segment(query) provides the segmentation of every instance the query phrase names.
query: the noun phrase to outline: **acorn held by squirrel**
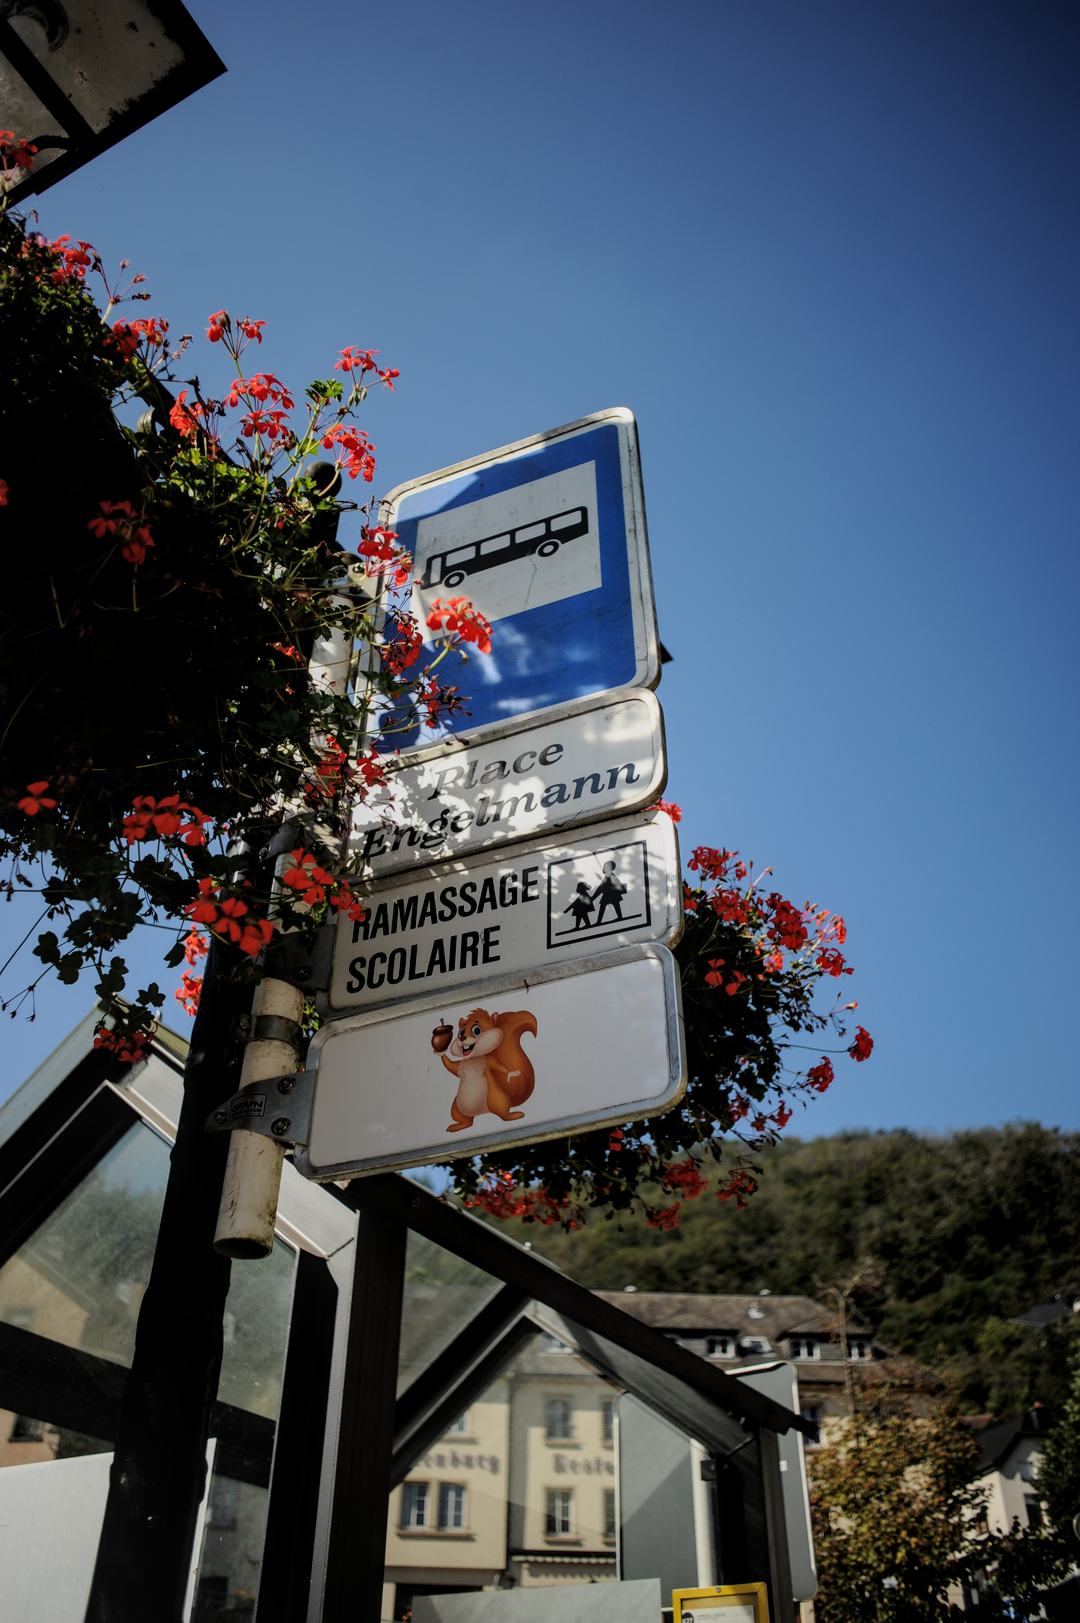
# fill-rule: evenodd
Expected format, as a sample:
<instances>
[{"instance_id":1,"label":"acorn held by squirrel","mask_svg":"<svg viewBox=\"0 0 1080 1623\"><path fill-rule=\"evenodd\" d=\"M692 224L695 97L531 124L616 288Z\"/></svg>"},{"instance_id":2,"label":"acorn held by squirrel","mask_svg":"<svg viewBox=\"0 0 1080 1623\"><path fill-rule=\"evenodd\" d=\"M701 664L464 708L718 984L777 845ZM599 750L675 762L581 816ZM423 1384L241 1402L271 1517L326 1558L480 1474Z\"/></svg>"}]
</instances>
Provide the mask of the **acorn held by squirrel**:
<instances>
[{"instance_id":1,"label":"acorn held by squirrel","mask_svg":"<svg viewBox=\"0 0 1080 1623\"><path fill-rule=\"evenodd\" d=\"M431 1041L433 1050L441 1055L449 1046L454 1036L454 1028L443 1020L440 1024L433 1029Z\"/></svg>"}]
</instances>

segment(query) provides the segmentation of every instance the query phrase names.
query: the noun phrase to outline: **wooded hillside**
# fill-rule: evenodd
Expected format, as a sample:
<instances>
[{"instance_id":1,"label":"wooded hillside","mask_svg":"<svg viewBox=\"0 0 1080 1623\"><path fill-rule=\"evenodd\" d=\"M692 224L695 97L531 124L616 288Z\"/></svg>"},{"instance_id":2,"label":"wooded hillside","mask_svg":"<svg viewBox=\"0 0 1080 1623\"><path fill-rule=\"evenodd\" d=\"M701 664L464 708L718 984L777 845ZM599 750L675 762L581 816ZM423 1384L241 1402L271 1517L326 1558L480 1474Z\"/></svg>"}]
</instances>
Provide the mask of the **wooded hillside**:
<instances>
[{"instance_id":1,"label":"wooded hillside","mask_svg":"<svg viewBox=\"0 0 1080 1623\"><path fill-rule=\"evenodd\" d=\"M629 1219L591 1222L577 1232L513 1223L512 1230L583 1283L595 1288L684 1291L807 1293L825 1300L859 1273L852 1303L890 1351L909 1354L946 1377L962 1409L1003 1415L1064 1397L1067 1349L1080 1328L1071 1318L1042 1328L1015 1324L1016 1315L1080 1287L1080 1136L1027 1124L933 1138L907 1132L851 1133L823 1140L784 1142L764 1156L760 1188L743 1211L707 1193L685 1207L680 1229L661 1234Z\"/></svg>"}]
</instances>

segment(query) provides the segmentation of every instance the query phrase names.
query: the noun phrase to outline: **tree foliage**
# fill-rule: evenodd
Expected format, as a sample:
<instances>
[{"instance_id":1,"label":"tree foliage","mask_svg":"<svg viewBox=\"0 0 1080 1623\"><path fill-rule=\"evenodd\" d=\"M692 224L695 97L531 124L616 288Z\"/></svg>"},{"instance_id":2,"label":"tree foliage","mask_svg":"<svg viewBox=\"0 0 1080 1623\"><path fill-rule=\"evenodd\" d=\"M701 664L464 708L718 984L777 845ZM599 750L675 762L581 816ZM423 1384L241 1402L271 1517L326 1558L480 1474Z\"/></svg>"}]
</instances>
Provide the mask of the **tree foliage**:
<instances>
[{"instance_id":1,"label":"tree foliage","mask_svg":"<svg viewBox=\"0 0 1080 1623\"><path fill-rule=\"evenodd\" d=\"M811 1505L819 1584L815 1610L819 1623L908 1623L962 1615L961 1598L978 1591L978 1616L989 1621L1037 1615L1039 1590L1063 1570L1057 1542L1040 1534L988 1531L982 1517L987 1495L974 1484L978 1451L969 1429L946 1415L923 1421L895 1415L875 1423L848 1422L810 1459Z\"/></svg>"},{"instance_id":2,"label":"tree foliage","mask_svg":"<svg viewBox=\"0 0 1080 1623\"><path fill-rule=\"evenodd\" d=\"M1038 1491L1046 1506L1049 1522L1061 1537L1072 1560L1080 1563L1080 1418L1080 1337L1074 1337L1068 1369L1068 1388L1047 1441L1038 1474Z\"/></svg>"},{"instance_id":3,"label":"tree foliage","mask_svg":"<svg viewBox=\"0 0 1080 1623\"><path fill-rule=\"evenodd\" d=\"M963 1411L1010 1415L1041 1401L1049 1405L1063 1400L1069 1348L1080 1327L1070 1319L1041 1328L1014 1322L1019 1314L1075 1286L1080 1265L1080 1136L1029 1124L932 1137L907 1132L847 1133L810 1142L786 1141L764 1151L761 1187L746 1211L716 1199L716 1181L684 1213L680 1231L665 1236L625 1218L568 1235L533 1225L527 1232L533 1244L591 1288L719 1292L823 1293L869 1262L853 1295L854 1310L893 1353L908 1355L948 1379Z\"/></svg>"}]
</instances>

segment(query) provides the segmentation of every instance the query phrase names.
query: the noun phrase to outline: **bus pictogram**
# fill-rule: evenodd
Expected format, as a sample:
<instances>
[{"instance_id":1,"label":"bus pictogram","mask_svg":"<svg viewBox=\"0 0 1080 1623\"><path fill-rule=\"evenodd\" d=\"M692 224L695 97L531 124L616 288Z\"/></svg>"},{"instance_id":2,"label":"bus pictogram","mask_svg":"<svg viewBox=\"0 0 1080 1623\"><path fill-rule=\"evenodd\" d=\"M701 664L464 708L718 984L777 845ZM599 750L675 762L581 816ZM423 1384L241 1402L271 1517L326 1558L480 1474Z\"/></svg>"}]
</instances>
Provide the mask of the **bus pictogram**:
<instances>
[{"instance_id":1,"label":"bus pictogram","mask_svg":"<svg viewBox=\"0 0 1080 1623\"><path fill-rule=\"evenodd\" d=\"M428 556L420 584L424 589L440 585L450 588L458 586L469 576L504 563L534 555L543 558L554 556L564 544L589 533L588 510L582 505L560 513L479 539L466 545L457 545Z\"/></svg>"}]
</instances>

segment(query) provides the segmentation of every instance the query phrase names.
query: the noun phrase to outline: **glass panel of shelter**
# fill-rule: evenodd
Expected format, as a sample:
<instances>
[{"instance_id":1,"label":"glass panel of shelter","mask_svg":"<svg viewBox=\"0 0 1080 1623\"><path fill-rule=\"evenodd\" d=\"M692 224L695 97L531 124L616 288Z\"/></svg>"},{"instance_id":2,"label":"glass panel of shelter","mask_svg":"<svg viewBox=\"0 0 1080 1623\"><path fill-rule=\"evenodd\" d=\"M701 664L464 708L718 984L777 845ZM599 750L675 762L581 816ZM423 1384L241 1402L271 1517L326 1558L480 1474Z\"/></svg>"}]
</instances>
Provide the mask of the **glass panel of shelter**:
<instances>
[{"instance_id":1,"label":"glass panel of shelter","mask_svg":"<svg viewBox=\"0 0 1080 1623\"><path fill-rule=\"evenodd\" d=\"M53 1517L71 1482L81 1527L74 1533L80 1554L70 1603L51 1590L41 1595L48 1623L81 1613L78 1591L84 1599L107 1487L107 1473L125 1368L131 1363L139 1305L148 1280L168 1169L169 1146L117 1097L116 1110L130 1116L130 1125L0 1267L0 1521L6 1507L17 1507L26 1524L24 1538L13 1541L5 1562L5 1589L10 1597L41 1589L34 1515ZM262 1549L273 1432L266 1429L264 1459L247 1453L242 1465L225 1449L215 1449L197 1590L191 1612L193 1623L252 1616ZM295 1253L278 1240L272 1256L255 1268L234 1268L226 1310L219 1402L270 1423L278 1416ZM63 1390L64 1361L42 1356L51 1344L71 1351L74 1370L100 1371L97 1383L104 1397L95 1412L101 1436L67 1423L80 1401ZM61 1369L55 1391L35 1404L42 1412L28 1415L4 1400L27 1384L22 1371L41 1365ZM45 1152L61 1165L74 1148L61 1132ZM22 1553L35 1570L19 1577ZM70 1140L79 1137L77 1121L66 1130ZM89 1467L91 1455L101 1456L101 1468Z\"/></svg>"},{"instance_id":2,"label":"glass panel of shelter","mask_svg":"<svg viewBox=\"0 0 1080 1623\"><path fill-rule=\"evenodd\" d=\"M406 1282L402 1314L398 1378L399 1396L500 1290L503 1283L416 1233L409 1232L406 1245Z\"/></svg>"},{"instance_id":3,"label":"glass panel of shelter","mask_svg":"<svg viewBox=\"0 0 1080 1623\"><path fill-rule=\"evenodd\" d=\"M433 1443L391 1497L387 1543L386 1583L392 1587L392 1616L404 1619L418 1596L536 1585L570 1585L616 1579L613 1441L605 1441L605 1412L614 1392L575 1352L552 1348L549 1337L537 1333L517 1352L501 1374L468 1406L468 1436L450 1429ZM546 1408L555 1390L563 1423L558 1437L550 1437Z\"/></svg>"},{"instance_id":4,"label":"glass panel of shelter","mask_svg":"<svg viewBox=\"0 0 1080 1623\"><path fill-rule=\"evenodd\" d=\"M612 1404L617 1392L576 1351L539 1329L516 1348L506 1364L417 1459L390 1499L387 1531L384 1615L406 1619L417 1597L498 1588L569 1586L616 1579L615 1487L616 1473ZM501 1287L501 1282L455 1258L430 1241L409 1234L398 1389L400 1394Z\"/></svg>"}]
</instances>

